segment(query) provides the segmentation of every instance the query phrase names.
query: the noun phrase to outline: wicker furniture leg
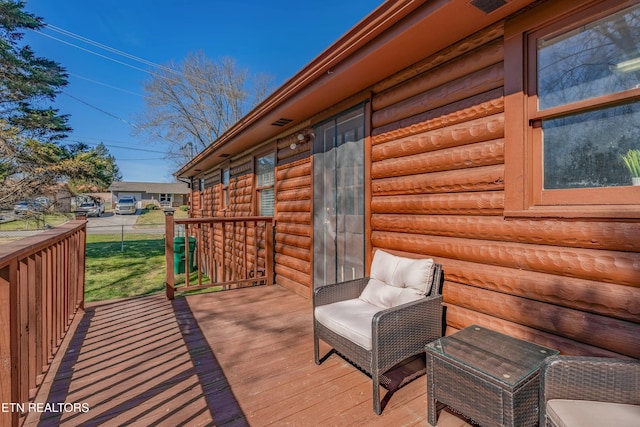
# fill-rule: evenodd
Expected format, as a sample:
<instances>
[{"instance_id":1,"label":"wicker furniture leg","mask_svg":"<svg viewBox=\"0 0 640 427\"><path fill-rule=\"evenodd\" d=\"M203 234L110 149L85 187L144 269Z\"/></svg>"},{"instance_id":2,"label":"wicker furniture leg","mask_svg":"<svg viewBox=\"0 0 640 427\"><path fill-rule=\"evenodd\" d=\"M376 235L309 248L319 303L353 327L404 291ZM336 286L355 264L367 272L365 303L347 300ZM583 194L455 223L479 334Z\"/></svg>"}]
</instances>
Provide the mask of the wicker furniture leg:
<instances>
[{"instance_id":1,"label":"wicker furniture leg","mask_svg":"<svg viewBox=\"0 0 640 427\"><path fill-rule=\"evenodd\" d=\"M433 372L433 357L427 354L426 363L427 372L426 377L427 384L428 412L428 422L431 426L435 426L437 422L437 412L435 394L435 388Z\"/></svg>"}]
</instances>

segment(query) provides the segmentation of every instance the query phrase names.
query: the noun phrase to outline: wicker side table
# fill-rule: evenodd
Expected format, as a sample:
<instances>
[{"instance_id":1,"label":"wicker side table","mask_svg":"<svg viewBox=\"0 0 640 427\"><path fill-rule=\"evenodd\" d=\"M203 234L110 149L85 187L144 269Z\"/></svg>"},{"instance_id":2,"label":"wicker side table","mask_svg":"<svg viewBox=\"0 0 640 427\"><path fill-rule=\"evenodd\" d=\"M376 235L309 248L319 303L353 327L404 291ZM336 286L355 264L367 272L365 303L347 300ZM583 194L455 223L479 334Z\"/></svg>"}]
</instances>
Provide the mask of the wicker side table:
<instances>
[{"instance_id":1,"label":"wicker side table","mask_svg":"<svg viewBox=\"0 0 640 427\"><path fill-rule=\"evenodd\" d=\"M426 345L426 352L428 400L428 421L432 426L437 423L436 402L442 403L472 419L483 426L501 426L520 427L536 425L538 420L539 368L547 357L558 354L558 351L521 340L476 325L472 325L454 334L436 340Z\"/></svg>"}]
</instances>

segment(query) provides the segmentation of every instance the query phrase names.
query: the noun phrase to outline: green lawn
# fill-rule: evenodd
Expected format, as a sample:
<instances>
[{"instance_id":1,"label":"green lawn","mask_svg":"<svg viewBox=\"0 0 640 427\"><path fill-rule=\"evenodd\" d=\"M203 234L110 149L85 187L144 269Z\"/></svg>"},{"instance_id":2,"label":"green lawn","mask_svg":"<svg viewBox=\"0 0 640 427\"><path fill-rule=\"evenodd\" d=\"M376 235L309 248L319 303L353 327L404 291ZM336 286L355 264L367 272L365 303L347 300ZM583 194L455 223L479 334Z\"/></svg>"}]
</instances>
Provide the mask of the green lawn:
<instances>
[{"instance_id":1,"label":"green lawn","mask_svg":"<svg viewBox=\"0 0 640 427\"><path fill-rule=\"evenodd\" d=\"M41 229L43 225L43 217L36 218L31 216L26 216L16 220L4 223L0 223L0 231L15 231ZM49 226L54 227L62 224L74 218L74 214L54 213L44 215L44 223Z\"/></svg>"},{"instance_id":2,"label":"green lawn","mask_svg":"<svg viewBox=\"0 0 640 427\"><path fill-rule=\"evenodd\" d=\"M150 225L156 225L165 223L165 213L161 210L142 210L138 216L138 218L136 221L136 228L141 228ZM177 209L174 212L174 218L179 219L188 217L188 212Z\"/></svg>"},{"instance_id":3,"label":"green lawn","mask_svg":"<svg viewBox=\"0 0 640 427\"><path fill-rule=\"evenodd\" d=\"M144 234L129 234L125 236L124 251L122 251L121 235L87 235L85 297L86 302L126 297L148 295L164 291L165 270L164 239L162 235Z\"/></svg>"},{"instance_id":4,"label":"green lawn","mask_svg":"<svg viewBox=\"0 0 640 427\"><path fill-rule=\"evenodd\" d=\"M85 299L87 302L156 294L165 291L165 264L164 239L162 234L126 234L123 247L120 234L111 235L87 234L86 255ZM176 285L184 284L184 274L175 276ZM190 277L191 283L195 283L197 279L196 273L192 273ZM212 287L209 291L216 290Z\"/></svg>"}]
</instances>

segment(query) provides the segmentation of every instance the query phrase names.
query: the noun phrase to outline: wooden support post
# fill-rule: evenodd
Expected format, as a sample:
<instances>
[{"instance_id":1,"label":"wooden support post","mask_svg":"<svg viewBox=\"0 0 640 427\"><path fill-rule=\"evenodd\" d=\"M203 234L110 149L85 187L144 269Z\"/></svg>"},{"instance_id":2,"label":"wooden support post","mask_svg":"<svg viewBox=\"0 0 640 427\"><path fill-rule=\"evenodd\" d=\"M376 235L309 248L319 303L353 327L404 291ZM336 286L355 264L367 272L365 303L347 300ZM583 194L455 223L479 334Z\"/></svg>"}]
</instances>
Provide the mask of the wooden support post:
<instances>
[{"instance_id":1,"label":"wooden support post","mask_svg":"<svg viewBox=\"0 0 640 427\"><path fill-rule=\"evenodd\" d=\"M175 294L174 260L173 239L174 241L174 211L170 209L164 211L165 215L165 259L166 263L165 284L166 298L173 301Z\"/></svg>"},{"instance_id":2,"label":"wooden support post","mask_svg":"<svg viewBox=\"0 0 640 427\"><path fill-rule=\"evenodd\" d=\"M266 285L270 285L274 284L274 247L275 249L274 236L275 222L273 223L265 222L265 229L266 253L265 255Z\"/></svg>"},{"instance_id":3,"label":"wooden support post","mask_svg":"<svg viewBox=\"0 0 640 427\"><path fill-rule=\"evenodd\" d=\"M18 292L16 284L17 280L17 260L14 259L4 267L0 269L0 382L0 403L20 403L19 396L20 391L19 374L20 366L18 362L19 355L18 340L19 335L17 318L18 314ZM14 410L0 411L0 426L18 426L20 414Z\"/></svg>"}]
</instances>

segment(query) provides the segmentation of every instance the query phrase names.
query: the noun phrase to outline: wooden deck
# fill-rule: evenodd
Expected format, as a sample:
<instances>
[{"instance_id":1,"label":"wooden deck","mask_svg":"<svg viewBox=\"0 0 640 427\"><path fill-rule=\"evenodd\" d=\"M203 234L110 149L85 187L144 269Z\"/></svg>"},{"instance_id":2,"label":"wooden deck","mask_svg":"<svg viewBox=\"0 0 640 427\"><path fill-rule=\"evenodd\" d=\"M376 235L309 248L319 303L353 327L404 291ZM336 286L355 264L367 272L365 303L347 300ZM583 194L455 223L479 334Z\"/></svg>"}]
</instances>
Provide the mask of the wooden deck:
<instances>
[{"instance_id":1,"label":"wooden deck","mask_svg":"<svg viewBox=\"0 0 640 427\"><path fill-rule=\"evenodd\" d=\"M376 416L372 409L370 379L334 354L319 367L313 363L311 302L278 286L262 287L195 295L168 301L162 295L90 304L83 315L78 316L35 401L42 403L86 404L88 411L53 413L30 412L26 421L27 426L165 425L170 426L222 425L227 426L310 425L356 425L403 426L426 425L426 382L423 376L395 393L381 416ZM442 411L438 426L457 427L469 425L449 412Z\"/></svg>"}]
</instances>

